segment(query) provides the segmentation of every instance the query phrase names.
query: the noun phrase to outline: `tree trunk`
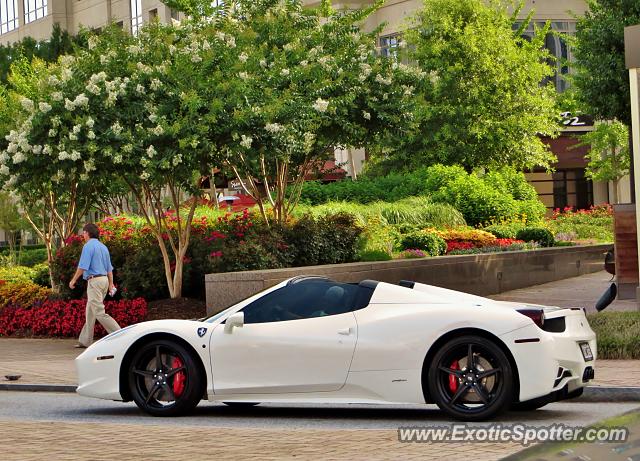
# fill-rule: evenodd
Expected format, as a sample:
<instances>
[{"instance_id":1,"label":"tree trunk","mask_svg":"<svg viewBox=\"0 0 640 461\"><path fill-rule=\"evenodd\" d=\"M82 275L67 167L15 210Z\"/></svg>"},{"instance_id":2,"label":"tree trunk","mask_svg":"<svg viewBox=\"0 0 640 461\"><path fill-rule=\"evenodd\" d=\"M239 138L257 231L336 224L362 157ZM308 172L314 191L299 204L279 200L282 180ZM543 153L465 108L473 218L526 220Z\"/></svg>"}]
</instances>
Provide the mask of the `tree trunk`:
<instances>
[{"instance_id":1,"label":"tree trunk","mask_svg":"<svg viewBox=\"0 0 640 461\"><path fill-rule=\"evenodd\" d=\"M618 196L618 191L619 179L616 179L612 181L613 183L612 200L612 204L618 204L619 201Z\"/></svg>"}]
</instances>

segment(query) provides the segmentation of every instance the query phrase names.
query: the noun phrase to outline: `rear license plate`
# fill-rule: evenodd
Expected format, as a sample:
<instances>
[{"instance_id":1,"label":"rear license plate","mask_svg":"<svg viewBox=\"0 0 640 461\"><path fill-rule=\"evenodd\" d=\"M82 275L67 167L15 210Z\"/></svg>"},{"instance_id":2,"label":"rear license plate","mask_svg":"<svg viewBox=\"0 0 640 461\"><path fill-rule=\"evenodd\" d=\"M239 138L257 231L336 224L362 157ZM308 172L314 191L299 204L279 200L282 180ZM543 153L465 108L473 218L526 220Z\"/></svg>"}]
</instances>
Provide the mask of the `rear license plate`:
<instances>
[{"instance_id":1,"label":"rear license plate","mask_svg":"<svg viewBox=\"0 0 640 461\"><path fill-rule=\"evenodd\" d=\"M582 352L583 357L585 361L589 361L593 360L593 354L590 347L589 343L585 342L579 344Z\"/></svg>"}]
</instances>

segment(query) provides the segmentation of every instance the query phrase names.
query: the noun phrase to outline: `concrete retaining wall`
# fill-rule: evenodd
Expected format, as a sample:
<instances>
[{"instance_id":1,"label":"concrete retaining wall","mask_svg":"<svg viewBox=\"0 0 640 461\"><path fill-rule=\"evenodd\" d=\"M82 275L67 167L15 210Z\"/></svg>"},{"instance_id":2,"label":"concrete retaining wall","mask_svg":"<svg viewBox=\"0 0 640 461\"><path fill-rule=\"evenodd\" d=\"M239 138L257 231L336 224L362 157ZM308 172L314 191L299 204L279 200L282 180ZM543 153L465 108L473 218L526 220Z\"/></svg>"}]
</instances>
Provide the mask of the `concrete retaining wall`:
<instances>
[{"instance_id":1,"label":"concrete retaining wall","mask_svg":"<svg viewBox=\"0 0 640 461\"><path fill-rule=\"evenodd\" d=\"M577 276L603 270L604 252L613 246L609 244L538 249L533 251L524 251L471 255L447 256L432 258L398 260L379 262L368 262L252 271L209 274L205 275L207 313L213 314L246 298L251 295L296 275L324 275L338 281L353 282L370 279L392 283L405 279L452 289L483 296Z\"/></svg>"}]
</instances>

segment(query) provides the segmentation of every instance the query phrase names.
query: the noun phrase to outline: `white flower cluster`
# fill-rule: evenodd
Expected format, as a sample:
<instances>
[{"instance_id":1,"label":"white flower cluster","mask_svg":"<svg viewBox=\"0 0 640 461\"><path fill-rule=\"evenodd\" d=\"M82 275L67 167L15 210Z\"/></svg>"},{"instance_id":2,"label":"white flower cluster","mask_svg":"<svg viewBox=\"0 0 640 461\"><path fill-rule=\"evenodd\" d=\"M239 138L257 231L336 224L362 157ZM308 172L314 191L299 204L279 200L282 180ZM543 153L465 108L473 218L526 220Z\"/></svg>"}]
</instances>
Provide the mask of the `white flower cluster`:
<instances>
[{"instance_id":1,"label":"white flower cluster","mask_svg":"<svg viewBox=\"0 0 640 461\"><path fill-rule=\"evenodd\" d=\"M116 57L116 54L114 50L109 50L108 52L100 56L100 61L102 65L107 65L112 59Z\"/></svg>"},{"instance_id":2,"label":"white flower cluster","mask_svg":"<svg viewBox=\"0 0 640 461\"><path fill-rule=\"evenodd\" d=\"M275 123L270 123L265 125L265 130L268 132L273 133L277 133L283 130L284 128L281 124Z\"/></svg>"},{"instance_id":3,"label":"white flower cluster","mask_svg":"<svg viewBox=\"0 0 640 461\"><path fill-rule=\"evenodd\" d=\"M242 63L246 63L248 59L248 55L244 52L242 52L238 57L238 58Z\"/></svg>"},{"instance_id":4,"label":"white flower cluster","mask_svg":"<svg viewBox=\"0 0 640 461\"><path fill-rule=\"evenodd\" d=\"M92 50L98 45L99 41L98 37L96 36L90 36L88 40L88 46L89 50Z\"/></svg>"},{"instance_id":5,"label":"white flower cluster","mask_svg":"<svg viewBox=\"0 0 640 461\"><path fill-rule=\"evenodd\" d=\"M22 97L20 102L24 110L28 111L29 112L33 112L35 108L34 103L31 99L24 97Z\"/></svg>"},{"instance_id":6,"label":"white flower cluster","mask_svg":"<svg viewBox=\"0 0 640 461\"><path fill-rule=\"evenodd\" d=\"M252 138L243 134L242 136L241 134L242 141L241 139L240 145L247 149L251 148L251 147L253 140Z\"/></svg>"},{"instance_id":7,"label":"white flower cluster","mask_svg":"<svg viewBox=\"0 0 640 461\"><path fill-rule=\"evenodd\" d=\"M317 111L321 113L323 113L327 111L329 105L329 101L324 100L318 97L312 107Z\"/></svg>"},{"instance_id":8,"label":"white flower cluster","mask_svg":"<svg viewBox=\"0 0 640 461\"><path fill-rule=\"evenodd\" d=\"M378 83L386 85L391 85L392 83L392 79L391 77L385 78L380 74L376 74L375 81Z\"/></svg>"},{"instance_id":9,"label":"white flower cluster","mask_svg":"<svg viewBox=\"0 0 640 461\"><path fill-rule=\"evenodd\" d=\"M139 46L135 45L131 45L127 48L127 52L132 55L134 55L134 56L139 54L142 52L142 48Z\"/></svg>"},{"instance_id":10,"label":"white flower cluster","mask_svg":"<svg viewBox=\"0 0 640 461\"><path fill-rule=\"evenodd\" d=\"M48 113L52 108L52 106L46 102L40 102L38 106L40 111L43 113Z\"/></svg>"}]
</instances>

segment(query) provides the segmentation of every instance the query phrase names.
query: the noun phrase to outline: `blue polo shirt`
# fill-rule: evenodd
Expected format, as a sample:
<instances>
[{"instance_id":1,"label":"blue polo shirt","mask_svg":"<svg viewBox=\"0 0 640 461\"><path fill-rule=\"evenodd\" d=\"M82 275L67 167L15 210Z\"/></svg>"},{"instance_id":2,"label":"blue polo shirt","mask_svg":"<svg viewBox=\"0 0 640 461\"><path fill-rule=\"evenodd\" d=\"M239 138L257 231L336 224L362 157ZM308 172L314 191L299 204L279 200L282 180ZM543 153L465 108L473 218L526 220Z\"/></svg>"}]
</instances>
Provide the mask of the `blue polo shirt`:
<instances>
[{"instance_id":1,"label":"blue polo shirt","mask_svg":"<svg viewBox=\"0 0 640 461\"><path fill-rule=\"evenodd\" d=\"M104 244L97 239L92 238L87 241L83 247L78 267L84 270L83 279L86 280L89 276L102 275L106 275L113 270L108 249Z\"/></svg>"}]
</instances>

